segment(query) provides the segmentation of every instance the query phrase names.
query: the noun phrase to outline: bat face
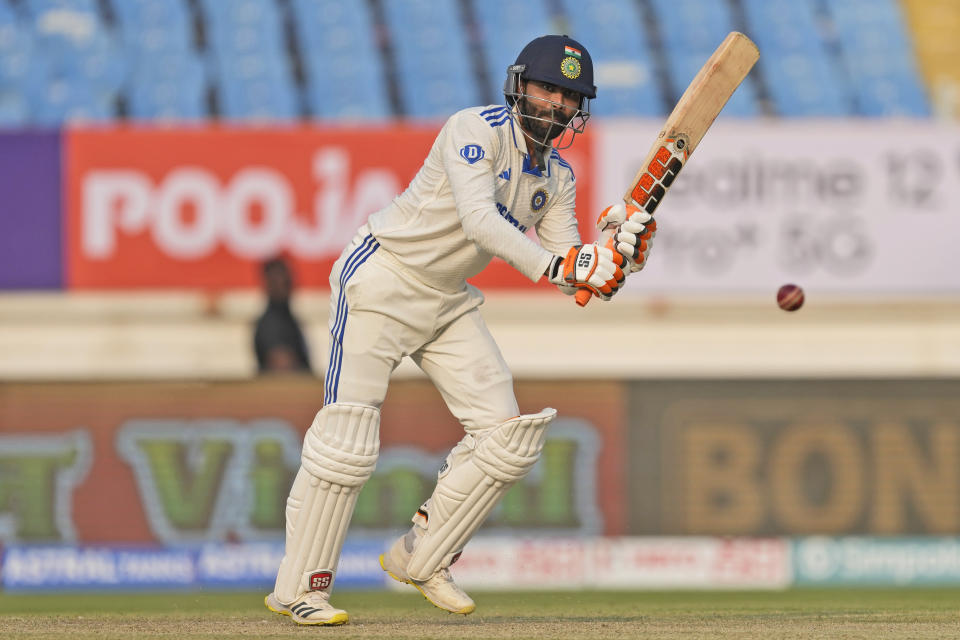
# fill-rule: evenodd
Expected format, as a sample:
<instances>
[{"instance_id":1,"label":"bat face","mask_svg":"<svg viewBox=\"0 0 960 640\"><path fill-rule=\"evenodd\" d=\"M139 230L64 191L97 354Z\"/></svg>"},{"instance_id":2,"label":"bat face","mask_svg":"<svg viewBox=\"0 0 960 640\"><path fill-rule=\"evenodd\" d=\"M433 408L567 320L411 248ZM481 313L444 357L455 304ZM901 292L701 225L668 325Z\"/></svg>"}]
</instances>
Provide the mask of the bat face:
<instances>
[{"instance_id":1,"label":"bat face","mask_svg":"<svg viewBox=\"0 0 960 640\"><path fill-rule=\"evenodd\" d=\"M687 88L670 115L645 161L624 197L625 202L653 213L707 130L758 59L759 53L754 43L742 33L732 32L725 39L700 70Z\"/></svg>"},{"instance_id":2,"label":"bat face","mask_svg":"<svg viewBox=\"0 0 960 640\"><path fill-rule=\"evenodd\" d=\"M653 214L663 197L666 191L672 184L689 156L687 149L689 145L687 136L681 133L672 133L670 137L665 137L665 131L657 137L663 141L653 153L653 157L641 173L629 195L632 202L627 202Z\"/></svg>"}]
</instances>

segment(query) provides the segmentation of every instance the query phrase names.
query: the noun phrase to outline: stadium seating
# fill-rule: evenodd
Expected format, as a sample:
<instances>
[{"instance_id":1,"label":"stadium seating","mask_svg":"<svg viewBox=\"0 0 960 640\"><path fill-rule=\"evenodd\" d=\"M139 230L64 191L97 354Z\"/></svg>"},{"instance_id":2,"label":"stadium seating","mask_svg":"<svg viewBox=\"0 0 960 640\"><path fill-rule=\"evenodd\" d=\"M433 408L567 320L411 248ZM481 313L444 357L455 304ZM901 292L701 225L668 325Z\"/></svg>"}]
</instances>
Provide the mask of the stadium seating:
<instances>
[{"instance_id":1,"label":"stadium seating","mask_svg":"<svg viewBox=\"0 0 960 640\"><path fill-rule=\"evenodd\" d=\"M363 120L384 119L392 115L388 97L387 78L376 41L373 17L367 4L349 0L326 0L322 4L312 0L292 0L293 19L306 81L306 98L309 115L318 119Z\"/></svg>"},{"instance_id":2,"label":"stadium seating","mask_svg":"<svg viewBox=\"0 0 960 640\"><path fill-rule=\"evenodd\" d=\"M283 20L278 5L274 0L201 0L200 4L207 35L207 54L214 86L219 100L220 115L226 119L255 120L287 120L300 117L301 109L284 33Z\"/></svg>"},{"instance_id":3,"label":"stadium seating","mask_svg":"<svg viewBox=\"0 0 960 640\"><path fill-rule=\"evenodd\" d=\"M192 17L186 0L113 0L112 7L120 39L124 44L131 64L125 83L128 115L133 120L184 121L203 119L209 116L207 105L207 75L194 39Z\"/></svg>"},{"instance_id":4,"label":"stadium seating","mask_svg":"<svg viewBox=\"0 0 960 640\"><path fill-rule=\"evenodd\" d=\"M824 23L819 14L816 0L741 0L746 20L747 33L763 52L758 66L766 81L776 114L786 116L803 116L836 117L855 114L854 103L847 79L838 62L832 56L827 43Z\"/></svg>"},{"instance_id":5,"label":"stadium seating","mask_svg":"<svg viewBox=\"0 0 960 640\"><path fill-rule=\"evenodd\" d=\"M695 0L649 0L666 50L666 69L676 98L691 81L706 59L729 32L736 28L728 3L702 3ZM756 87L754 83L755 74L751 74L731 98L724 109L722 116L754 116L759 113Z\"/></svg>"},{"instance_id":6,"label":"stadium seating","mask_svg":"<svg viewBox=\"0 0 960 640\"><path fill-rule=\"evenodd\" d=\"M584 11L575 0L563 0L564 18L569 27L569 34L588 46L595 65L595 83L598 87L598 98L590 108L593 114L612 116L649 116L663 114L665 104L659 84L655 78L652 51L643 27L643 19L638 10L638 4L630 0L601 0L591 3L590 11Z\"/></svg>"},{"instance_id":7,"label":"stadium seating","mask_svg":"<svg viewBox=\"0 0 960 640\"><path fill-rule=\"evenodd\" d=\"M284 51L260 52L251 51L241 54L237 53L232 55L214 54L210 62L213 69L214 85L218 93L221 117L230 120L286 120L300 117L299 99L291 75L288 57Z\"/></svg>"},{"instance_id":8,"label":"stadium seating","mask_svg":"<svg viewBox=\"0 0 960 640\"><path fill-rule=\"evenodd\" d=\"M960 51L952 24L960 23L960 13L943 0L589 0L588 6L573 0L197 0L0 0L0 126L57 125L76 120L279 120L307 118L325 121L368 121L402 117L439 119L464 106L501 102L505 71L524 44L544 33L568 33L586 44L594 59L599 98L591 106L594 115L661 117L723 36L732 29L745 30L764 52L756 69L728 103L723 116L754 116L765 113L786 117L930 116L931 104L920 70L935 87L957 85L953 51ZM936 46L913 37L910 25L934 32L938 23L946 25Z\"/></svg>"},{"instance_id":9,"label":"stadium seating","mask_svg":"<svg viewBox=\"0 0 960 640\"><path fill-rule=\"evenodd\" d=\"M108 121L116 117L118 99L126 68L121 46L106 28L93 0L29 0L23 4L24 15L18 19L17 28L29 27L32 31L33 47L23 89L31 104L30 121L43 125L55 125L69 120Z\"/></svg>"},{"instance_id":10,"label":"stadium seating","mask_svg":"<svg viewBox=\"0 0 960 640\"><path fill-rule=\"evenodd\" d=\"M26 0L22 3L30 16L35 17L39 17L53 13L59 12L74 13L80 13L90 15L96 15L98 11L96 0Z\"/></svg>"},{"instance_id":11,"label":"stadium seating","mask_svg":"<svg viewBox=\"0 0 960 640\"><path fill-rule=\"evenodd\" d=\"M906 36L903 17L896 2L892 0L831 0L827 5L837 33L841 35L838 39L842 59L851 78L859 114L871 116L887 116L892 115L929 116L929 107L920 83L911 46Z\"/></svg>"},{"instance_id":12,"label":"stadium seating","mask_svg":"<svg viewBox=\"0 0 960 640\"><path fill-rule=\"evenodd\" d=\"M192 26L192 20L187 0L112 0L111 8L116 22L119 27L122 40L132 53L139 54L152 54L171 51L184 52L195 49Z\"/></svg>"},{"instance_id":13,"label":"stadium seating","mask_svg":"<svg viewBox=\"0 0 960 640\"><path fill-rule=\"evenodd\" d=\"M535 38L544 35L550 31L547 27L551 21L547 6L544 0L529 0L517 3L512 0L491 0L474 3L474 16L478 24L479 46L485 65L487 79L486 96L485 102L500 104L504 102L503 91L507 67L514 63L523 46Z\"/></svg>"},{"instance_id":14,"label":"stadium seating","mask_svg":"<svg viewBox=\"0 0 960 640\"><path fill-rule=\"evenodd\" d=\"M140 59L131 74L127 97L129 118L136 120L169 121L194 121L209 117L207 102L207 78L203 62L196 53L188 51L179 52L171 50Z\"/></svg>"},{"instance_id":15,"label":"stadium seating","mask_svg":"<svg viewBox=\"0 0 960 640\"><path fill-rule=\"evenodd\" d=\"M725 2L704 3L697 0L648 0L657 22L660 37L668 53L676 53L684 51L694 54L708 54L713 51L719 42L735 27L729 3Z\"/></svg>"},{"instance_id":16,"label":"stadium seating","mask_svg":"<svg viewBox=\"0 0 960 640\"><path fill-rule=\"evenodd\" d=\"M8 7L0 3L0 127L9 127L22 125L28 122L29 106L27 96L27 85L33 51L33 36L31 32L20 28L15 13Z\"/></svg>"},{"instance_id":17,"label":"stadium seating","mask_svg":"<svg viewBox=\"0 0 960 640\"><path fill-rule=\"evenodd\" d=\"M448 117L454 111L484 102L468 49L463 22L457 3L426 0L382 0L392 48L392 63L398 82L405 115L410 117L435 119Z\"/></svg>"}]
</instances>

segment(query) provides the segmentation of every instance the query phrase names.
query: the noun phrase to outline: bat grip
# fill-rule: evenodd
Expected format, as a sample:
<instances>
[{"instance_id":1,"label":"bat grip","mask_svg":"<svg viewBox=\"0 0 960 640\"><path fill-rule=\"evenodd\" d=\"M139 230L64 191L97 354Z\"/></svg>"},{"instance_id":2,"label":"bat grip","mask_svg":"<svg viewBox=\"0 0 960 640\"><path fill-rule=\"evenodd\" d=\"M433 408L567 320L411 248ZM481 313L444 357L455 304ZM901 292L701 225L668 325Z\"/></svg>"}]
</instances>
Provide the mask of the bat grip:
<instances>
[{"instance_id":1,"label":"bat grip","mask_svg":"<svg viewBox=\"0 0 960 640\"><path fill-rule=\"evenodd\" d=\"M584 287L577 290L575 297L576 304L581 307L585 307L589 302L593 294L590 290ZM608 240L605 246L609 249L614 250L614 240L612 235Z\"/></svg>"},{"instance_id":2,"label":"bat grip","mask_svg":"<svg viewBox=\"0 0 960 640\"><path fill-rule=\"evenodd\" d=\"M576 291L575 297L576 304L582 307L586 306L589 302L591 298L592 294L590 290L585 288L581 288Z\"/></svg>"}]
</instances>

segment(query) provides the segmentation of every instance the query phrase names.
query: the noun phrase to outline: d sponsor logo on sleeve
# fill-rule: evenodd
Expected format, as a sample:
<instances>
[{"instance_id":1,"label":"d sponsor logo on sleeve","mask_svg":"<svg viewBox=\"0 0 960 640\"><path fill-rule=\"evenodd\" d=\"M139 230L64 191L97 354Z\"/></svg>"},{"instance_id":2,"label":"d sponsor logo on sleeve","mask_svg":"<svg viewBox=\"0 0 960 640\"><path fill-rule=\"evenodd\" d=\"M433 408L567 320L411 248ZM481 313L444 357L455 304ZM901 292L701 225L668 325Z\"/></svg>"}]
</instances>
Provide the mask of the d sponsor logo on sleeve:
<instances>
[{"instance_id":1,"label":"d sponsor logo on sleeve","mask_svg":"<svg viewBox=\"0 0 960 640\"><path fill-rule=\"evenodd\" d=\"M460 149L460 156L469 164L473 164L484 158L485 153L482 147L476 144L468 144Z\"/></svg>"}]
</instances>

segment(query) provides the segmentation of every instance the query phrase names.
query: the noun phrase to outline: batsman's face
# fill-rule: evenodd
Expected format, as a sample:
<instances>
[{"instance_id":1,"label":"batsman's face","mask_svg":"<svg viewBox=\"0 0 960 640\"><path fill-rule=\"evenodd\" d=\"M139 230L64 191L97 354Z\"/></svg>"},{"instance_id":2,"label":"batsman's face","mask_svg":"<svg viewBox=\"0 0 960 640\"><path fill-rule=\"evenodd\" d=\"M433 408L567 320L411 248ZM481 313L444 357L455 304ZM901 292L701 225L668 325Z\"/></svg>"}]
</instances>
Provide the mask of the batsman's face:
<instances>
[{"instance_id":1,"label":"batsman's face","mask_svg":"<svg viewBox=\"0 0 960 640\"><path fill-rule=\"evenodd\" d=\"M559 136L576 113L580 105L581 97L578 92L563 88L549 83L529 80L523 90L524 96L522 107L522 112L525 116L524 121L525 128L537 139L546 140L553 140Z\"/></svg>"}]
</instances>

